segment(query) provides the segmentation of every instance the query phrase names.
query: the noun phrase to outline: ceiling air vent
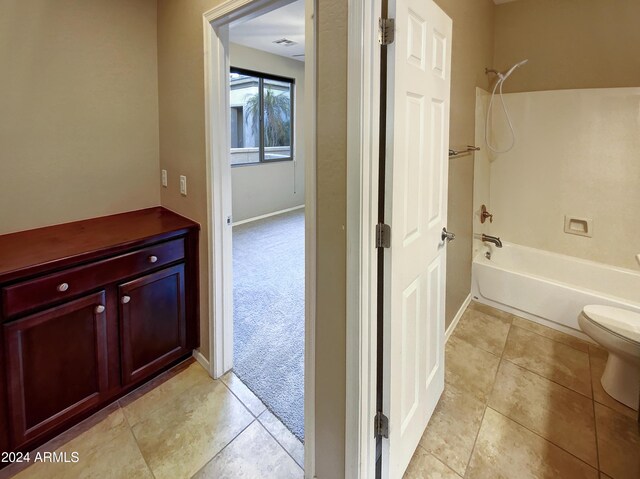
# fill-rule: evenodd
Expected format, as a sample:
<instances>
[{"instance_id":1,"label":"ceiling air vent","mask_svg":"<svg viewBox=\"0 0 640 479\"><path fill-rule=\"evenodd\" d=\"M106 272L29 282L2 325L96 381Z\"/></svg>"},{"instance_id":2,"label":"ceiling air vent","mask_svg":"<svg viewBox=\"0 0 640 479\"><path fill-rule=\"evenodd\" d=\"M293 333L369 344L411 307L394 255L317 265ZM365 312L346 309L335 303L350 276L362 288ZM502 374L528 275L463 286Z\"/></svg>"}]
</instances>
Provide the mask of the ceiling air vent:
<instances>
[{"instance_id":1,"label":"ceiling air vent","mask_svg":"<svg viewBox=\"0 0 640 479\"><path fill-rule=\"evenodd\" d=\"M275 44L287 47L289 47L297 44L297 42L291 40L286 38L282 38L280 39L272 42Z\"/></svg>"}]
</instances>

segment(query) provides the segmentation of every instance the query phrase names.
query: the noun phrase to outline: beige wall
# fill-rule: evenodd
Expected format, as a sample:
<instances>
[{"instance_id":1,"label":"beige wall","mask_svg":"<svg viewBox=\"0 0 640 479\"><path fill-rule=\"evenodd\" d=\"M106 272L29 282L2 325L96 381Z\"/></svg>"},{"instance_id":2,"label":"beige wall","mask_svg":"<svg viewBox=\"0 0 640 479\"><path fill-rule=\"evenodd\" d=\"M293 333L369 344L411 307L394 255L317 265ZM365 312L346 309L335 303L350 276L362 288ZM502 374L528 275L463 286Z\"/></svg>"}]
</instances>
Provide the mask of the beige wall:
<instances>
[{"instance_id":1,"label":"beige wall","mask_svg":"<svg viewBox=\"0 0 640 479\"><path fill-rule=\"evenodd\" d=\"M0 234L159 205L157 52L156 45L156 0L95 0L90 2L33 0L25 1L3 1L0 8L0 176Z\"/></svg>"},{"instance_id":2,"label":"beige wall","mask_svg":"<svg viewBox=\"0 0 640 479\"><path fill-rule=\"evenodd\" d=\"M453 20L453 33L450 138L451 147L458 148L475 143L475 115L476 87L488 88L488 79L484 72L485 67L492 65L493 45L494 3L490 0L435 0ZM467 155L449 161L449 192L447 229L456 233L456 240L448 245L447 267L446 326L448 326L470 292L471 282L473 194L473 155Z\"/></svg>"},{"instance_id":3,"label":"beige wall","mask_svg":"<svg viewBox=\"0 0 640 479\"><path fill-rule=\"evenodd\" d=\"M634 258L640 251L640 165L639 157L640 145L640 88L613 88L609 89L565 90L507 94L505 98L518 134L516 146L510 152L495 156L490 167L490 203L496 221L489 227L504 240L523 245L633 269L639 268ZM593 219L593 236L590 238L564 233L564 215ZM510 134L501 117L496 117L492 123L496 144L508 143Z\"/></svg>"},{"instance_id":4,"label":"beige wall","mask_svg":"<svg viewBox=\"0 0 640 479\"><path fill-rule=\"evenodd\" d=\"M169 188L161 188L161 201L163 206L193 219L201 224L200 243L200 322L201 352L209 359L209 313L207 293L209 289L208 280L210 261L208 256L206 175L205 132L204 67L202 14L222 1L212 0L158 0L158 73L160 128L160 167L168 171ZM179 175L186 175L189 194L185 197L179 194Z\"/></svg>"},{"instance_id":5,"label":"beige wall","mask_svg":"<svg viewBox=\"0 0 640 479\"><path fill-rule=\"evenodd\" d=\"M579 88L628 87L640 85L640 58L638 51L640 44L640 0L519 0L496 6L495 23L495 68L502 70L523 59L528 58L529 63L505 82L504 92L514 92Z\"/></svg>"},{"instance_id":6,"label":"beige wall","mask_svg":"<svg viewBox=\"0 0 640 479\"><path fill-rule=\"evenodd\" d=\"M344 477L345 464L346 340L346 212L347 50L347 0L321 0L317 14L318 29L317 88L317 276L316 379L316 400L317 476L322 479Z\"/></svg>"},{"instance_id":7,"label":"beige wall","mask_svg":"<svg viewBox=\"0 0 640 479\"><path fill-rule=\"evenodd\" d=\"M317 265L316 392L316 457L318 478L342 478L344 467L345 403L346 257L346 108L347 0L322 0L317 13L318 28L318 70L317 221ZM202 14L219 2L215 0L158 0L158 57L160 112L160 165L169 170L171 187L162 190L162 204L199 221L203 227L201 239L201 291L206 292L208 266L206 229L208 220L206 213L205 153ZM189 181L189 197L180 197L175 180L179 174L187 174ZM203 293L201 320L201 337L208 337L208 310ZM207 345L203 343L203 353L208 357Z\"/></svg>"},{"instance_id":8,"label":"beige wall","mask_svg":"<svg viewBox=\"0 0 640 479\"><path fill-rule=\"evenodd\" d=\"M289 161L256 164L232 168L233 221L239 221L290 208L304 204L305 190L304 96L305 92L304 85L305 81L304 74L305 66L303 62L232 43L230 47L230 62L233 66L295 79L294 98L294 150L295 162Z\"/></svg>"}]
</instances>

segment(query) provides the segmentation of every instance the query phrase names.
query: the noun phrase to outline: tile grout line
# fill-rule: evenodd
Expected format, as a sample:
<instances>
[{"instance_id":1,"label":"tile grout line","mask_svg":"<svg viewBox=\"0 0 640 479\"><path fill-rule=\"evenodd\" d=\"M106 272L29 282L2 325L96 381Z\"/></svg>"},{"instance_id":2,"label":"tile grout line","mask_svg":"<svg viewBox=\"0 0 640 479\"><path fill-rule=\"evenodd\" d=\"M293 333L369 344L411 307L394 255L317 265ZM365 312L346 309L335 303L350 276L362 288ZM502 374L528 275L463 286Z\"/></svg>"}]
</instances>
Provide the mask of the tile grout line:
<instances>
[{"instance_id":1,"label":"tile grout line","mask_svg":"<svg viewBox=\"0 0 640 479\"><path fill-rule=\"evenodd\" d=\"M253 424L258 420L255 418L251 421L243 428L226 444L212 457L208 460L205 463L202 467L197 470L194 474L189 477L193 478L196 477L201 471L217 457L231 444L244 432Z\"/></svg>"},{"instance_id":2,"label":"tile grout line","mask_svg":"<svg viewBox=\"0 0 640 479\"><path fill-rule=\"evenodd\" d=\"M256 416L248 407L242 400L238 395L237 396L226 383L226 382L221 379L220 380L227 388L254 417L259 423L276 442L291 458L304 472L304 468L297 462L289 452L286 447L284 447L262 422L259 419L264 413L268 411L272 414L266 407L260 414ZM242 380L236 376L236 377L242 384L246 386ZM253 394L256 395L252 391L248 390ZM286 426L282 425L286 430ZM279 420L275 415L273 416ZM257 396L255 397L259 400Z\"/></svg>"},{"instance_id":3,"label":"tile grout line","mask_svg":"<svg viewBox=\"0 0 640 479\"><path fill-rule=\"evenodd\" d=\"M488 408L519 425L528 431L559 448L590 467L594 468L598 473L600 472L599 463L599 454L597 446L597 429L595 434L596 444L596 462L597 466L595 467L589 464L585 461L556 443L533 430L527 426L491 407L487 401L487 408ZM501 356L501 362L503 360L527 371L541 378L579 395L584 398L589 399L594 404L594 398L586 396L583 394L544 376L523 366L519 365L508 359ZM593 393L593 386L591 380L590 355L587 352L589 364L589 375L590 385ZM595 405L594 407L594 425L595 427ZM544 338L544 336L540 335L539 336ZM513 326L517 327L519 326L515 325ZM495 381L494 383L494 389L495 387ZM491 392L493 392L493 387ZM511 330L509 332L510 335Z\"/></svg>"},{"instance_id":4,"label":"tile grout line","mask_svg":"<svg viewBox=\"0 0 640 479\"><path fill-rule=\"evenodd\" d=\"M597 426L595 393L593 385L593 377L591 365L591 355L589 351L588 355L589 369L590 382L592 394L592 400L593 416L595 437L596 455L597 470L601 472L600 460L600 456L598 436L598 430Z\"/></svg>"},{"instance_id":5,"label":"tile grout line","mask_svg":"<svg viewBox=\"0 0 640 479\"><path fill-rule=\"evenodd\" d=\"M589 354L589 347L592 343L570 335L561 331L559 331L549 327L521 317L517 315L511 313L507 313L511 318L510 325L520 328L544 338L566 346L571 348L574 350L585 353L585 352L575 347L554 338L550 338L539 333L533 330L526 328L513 324L513 319L516 318L542 327L547 328L557 333L566 335L577 341L581 341L587 345L587 349L586 353ZM504 320L497 316L490 313L480 311L476 310L477 311L490 316L494 318L500 320ZM596 346L595 344L592 346Z\"/></svg>"},{"instance_id":6,"label":"tile grout line","mask_svg":"<svg viewBox=\"0 0 640 479\"><path fill-rule=\"evenodd\" d=\"M565 449L561 446L550 440L533 430L514 419L498 411L492 407L488 406L487 408L490 409L508 420L513 422L534 435L551 444L579 461L584 464L593 469L597 472L601 472L598 468L593 466L571 452Z\"/></svg>"},{"instance_id":7,"label":"tile grout line","mask_svg":"<svg viewBox=\"0 0 640 479\"><path fill-rule=\"evenodd\" d=\"M494 375L492 386L487 397L478 429L476 433L469 457L464 472L463 477L467 477L468 470L477 444L477 440L484 421L485 414L489 406L488 405L496 383L498 373L500 369L500 365L508 340L513 324L511 319L504 344L499 358L498 366Z\"/></svg>"},{"instance_id":8,"label":"tile grout line","mask_svg":"<svg viewBox=\"0 0 640 479\"><path fill-rule=\"evenodd\" d=\"M226 382L222 380L222 378L217 379L223 384L226 388L241 404L251 415L254 419L256 419L265 411L262 411L259 415L255 415L251 409L244 402L230 387L230 386L226 384ZM266 407L265 405L265 409L266 411Z\"/></svg>"},{"instance_id":9,"label":"tile grout line","mask_svg":"<svg viewBox=\"0 0 640 479\"><path fill-rule=\"evenodd\" d=\"M537 372L532 370L525 366L517 363L507 358L501 358L508 362L529 372L541 378L549 381L570 391L580 395L582 397L590 400L594 400L594 398L588 396L583 393L565 385L560 383L553 379L547 377Z\"/></svg>"},{"instance_id":10,"label":"tile grout line","mask_svg":"<svg viewBox=\"0 0 640 479\"><path fill-rule=\"evenodd\" d=\"M266 407L260 414L256 416L242 400L238 395L234 393L228 385L220 378L220 382L224 384L224 385L231 393L254 418L252 422L257 421L265 430L276 442L294 462L297 465L304 471L303 467L298 464L298 463L289 452L275 437L265 426L259 419L268 409ZM238 380L245 384L238 377ZM283 425L283 427L287 427Z\"/></svg>"},{"instance_id":11,"label":"tile grout line","mask_svg":"<svg viewBox=\"0 0 640 479\"><path fill-rule=\"evenodd\" d=\"M582 396L592 400L594 400L593 393L593 389L591 381L590 368L590 353L579 350L563 343L529 330L525 328L522 328L516 325L511 325L517 328L521 329L536 335L542 338L561 344L570 348L576 351L586 354L589 364L589 373L590 387L592 392L592 396L590 397L583 393L556 381L528 368L528 367L516 363L512 360L505 358L505 361L507 361L530 372L572 391L576 392Z\"/></svg>"},{"instance_id":12,"label":"tile grout line","mask_svg":"<svg viewBox=\"0 0 640 479\"><path fill-rule=\"evenodd\" d=\"M235 435L212 457L193 475L190 477L193 477L222 452L230 444L246 430L249 426L255 422L257 418L238 396L236 396L222 379L214 379L209 376L206 377L213 383L219 382L230 392L249 413L253 419ZM126 421L130 428L133 437L139 450L140 448L138 440L128 419L120 402L122 398L117 401L118 405L122 410ZM176 397L180 397L198 386L198 384L193 384L183 391ZM155 475L149 466L141 450L142 456L150 470L152 475L155 479ZM155 389L153 388L140 397L136 401ZM152 412L158 411L162 406L153 409ZM140 420L139 423L144 421ZM162 374L168 373L166 372Z\"/></svg>"},{"instance_id":13,"label":"tile grout line","mask_svg":"<svg viewBox=\"0 0 640 479\"><path fill-rule=\"evenodd\" d=\"M461 478L462 479L463 477L456 471L447 464L433 453L424 448L419 442L416 451L418 448L423 450L427 455L431 456L439 462L443 464L443 465L457 476Z\"/></svg>"},{"instance_id":14,"label":"tile grout line","mask_svg":"<svg viewBox=\"0 0 640 479\"><path fill-rule=\"evenodd\" d=\"M140 454L152 477L156 479L156 477L145 456L140 447L140 445L127 416L124 409L121 404L119 399L118 402L117 400L118 406L121 410L125 421L133 438L137 448Z\"/></svg>"},{"instance_id":15,"label":"tile grout line","mask_svg":"<svg viewBox=\"0 0 640 479\"><path fill-rule=\"evenodd\" d=\"M512 325L514 326L536 335L554 342L568 347L576 351L584 353L589 355L588 347L590 343L584 341L587 346L587 351L584 351L566 343L553 338L551 338L530 329L516 325ZM515 316L520 319L531 322L534 324L544 327L561 334L566 334L566 335L579 341L583 341L580 338L576 338L561 331L558 331L543 325Z\"/></svg>"},{"instance_id":16,"label":"tile grout line","mask_svg":"<svg viewBox=\"0 0 640 479\"><path fill-rule=\"evenodd\" d=\"M526 329L512 323L512 326L518 327L545 339L561 344L579 352L585 353L587 357L589 376L589 383L592 395L590 397L565 385L544 376L540 374L501 356L501 360L503 359L508 362L522 368L567 390L578 394L582 397L590 400L592 404L594 425L596 453L596 466L594 467L561 446L508 416L503 414L491 407L487 403L487 407L499 414L512 421L546 441L554 445L590 467L595 469L599 474L603 472L600 467L600 454L598 440L598 433L595 408L597 404L617 412L611 407L596 400L594 392L591 364L592 357L588 342L586 352L567 344L552 338L547 337L534 331Z\"/></svg>"},{"instance_id":17,"label":"tile grout line","mask_svg":"<svg viewBox=\"0 0 640 479\"><path fill-rule=\"evenodd\" d=\"M534 334L542 338L568 347L575 351L587 354L587 358L589 375L589 384L592 395L591 397L584 394L554 380L546 377L539 373L503 357L507 342L512 329L510 328L500 359L503 360L534 374L539 377L559 386L591 401L593 412L596 453L596 462L597 466L593 466L571 452L547 438L514 419L500 412L489 406L489 400L487 400L483 414L481 425L484 420L486 409L490 409L496 413L511 421L545 441L552 444L590 468L596 471L597 475L604 474L600 467L600 454L598 442L598 436L596 416L595 410L596 404L618 413L615 409L599 401L595 398L591 365L592 358L590 349L588 346L587 351L583 351L568 344L516 325L511 322L511 326L515 326ZM464 477L467 477L468 468L475 449L479 432L478 430L471 455L466 468ZM488 397L490 398L496 383L494 378L494 383L491 391ZM481 348L478 348L486 352L492 353ZM488 313L484 313L490 316L496 317Z\"/></svg>"},{"instance_id":18,"label":"tile grout line","mask_svg":"<svg viewBox=\"0 0 640 479\"><path fill-rule=\"evenodd\" d=\"M256 418L258 422L265 430L276 442L294 462L297 465L301 468L304 473L304 466L300 465L286 447L282 444L278 440L271 432L261 420L260 422L260 417L265 414L268 410L266 409ZM304 443L302 443L303 447L304 449ZM283 427L287 427L283 425Z\"/></svg>"}]
</instances>

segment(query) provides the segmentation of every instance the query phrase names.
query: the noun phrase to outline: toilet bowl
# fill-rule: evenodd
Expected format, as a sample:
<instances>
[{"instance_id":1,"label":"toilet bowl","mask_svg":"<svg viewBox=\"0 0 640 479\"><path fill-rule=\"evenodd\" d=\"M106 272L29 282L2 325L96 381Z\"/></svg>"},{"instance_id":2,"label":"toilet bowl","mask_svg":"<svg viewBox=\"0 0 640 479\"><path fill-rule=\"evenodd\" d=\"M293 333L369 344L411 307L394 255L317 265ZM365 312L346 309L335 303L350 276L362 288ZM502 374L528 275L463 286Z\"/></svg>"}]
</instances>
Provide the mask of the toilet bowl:
<instances>
[{"instance_id":1,"label":"toilet bowl","mask_svg":"<svg viewBox=\"0 0 640 479\"><path fill-rule=\"evenodd\" d=\"M609 352L607 363L601 381L602 386L607 393L618 401L633 409L638 410L640 398L640 314L619 308L597 305L587 305L577 319L579 323L581 330Z\"/></svg>"}]
</instances>

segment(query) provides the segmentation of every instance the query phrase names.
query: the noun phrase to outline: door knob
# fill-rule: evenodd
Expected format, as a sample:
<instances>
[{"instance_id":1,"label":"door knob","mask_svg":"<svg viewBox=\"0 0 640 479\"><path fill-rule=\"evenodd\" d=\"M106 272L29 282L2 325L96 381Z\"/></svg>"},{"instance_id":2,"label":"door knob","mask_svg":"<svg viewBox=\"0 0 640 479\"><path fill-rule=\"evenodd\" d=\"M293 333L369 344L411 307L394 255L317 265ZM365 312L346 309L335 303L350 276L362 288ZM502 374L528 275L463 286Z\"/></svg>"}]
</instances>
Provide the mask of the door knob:
<instances>
[{"instance_id":1,"label":"door knob","mask_svg":"<svg viewBox=\"0 0 640 479\"><path fill-rule=\"evenodd\" d=\"M96 314L100 314L104 312L106 308L105 307L104 305L97 305L95 308L95 312Z\"/></svg>"},{"instance_id":2,"label":"door knob","mask_svg":"<svg viewBox=\"0 0 640 479\"><path fill-rule=\"evenodd\" d=\"M154 255L152 255L148 257L149 264L150 263L156 263L158 261L158 257Z\"/></svg>"},{"instance_id":3,"label":"door knob","mask_svg":"<svg viewBox=\"0 0 640 479\"><path fill-rule=\"evenodd\" d=\"M442 231L441 238L443 242L449 242L454 240L455 238L455 234L447 231L446 227L444 227Z\"/></svg>"},{"instance_id":4,"label":"door knob","mask_svg":"<svg viewBox=\"0 0 640 479\"><path fill-rule=\"evenodd\" d=\"M131 299L130 296L124 295L126 296L122 296L121 301L122 304L125 304L129 303Z\"/></svg>"}]
</instances>

